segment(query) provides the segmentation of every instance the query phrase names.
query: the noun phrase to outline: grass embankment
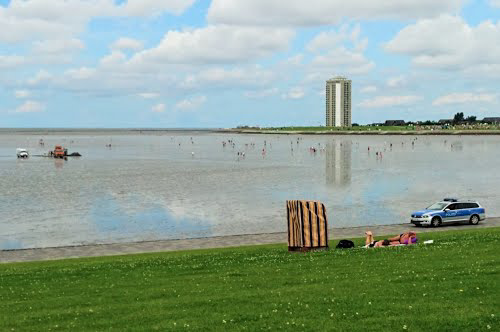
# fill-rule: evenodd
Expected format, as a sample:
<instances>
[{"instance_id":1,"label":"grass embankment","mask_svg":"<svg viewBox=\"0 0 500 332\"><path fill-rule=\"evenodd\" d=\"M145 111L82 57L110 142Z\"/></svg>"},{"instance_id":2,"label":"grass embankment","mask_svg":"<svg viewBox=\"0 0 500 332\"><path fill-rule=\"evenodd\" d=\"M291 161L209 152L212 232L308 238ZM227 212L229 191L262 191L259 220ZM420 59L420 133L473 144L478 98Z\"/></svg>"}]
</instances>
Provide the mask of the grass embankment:
<instances>
[{"instance_id":1,"label":"grass embankment","mask_svg":"<svg viewBox=\"0 0 500 332\"><path fill-rule=\"evenodd\" d=\"M392 131L415 131L415 127L405 126L380 126L376 127L370 126L356 126L345 128L347 127L328 127L320 126L314 127L281 127L265 128L261 128L261 130L268 131L302 131L306 132L336 131Z\"/></svg>"},{"instance_id":2,"label":"grass embankment","mask_svg":"<svg viewBox=\"0 0 500 332\"><path fill-rule=\"evenodd\" d=\"M392 248L336 250L303 254L289 254L283 244L235 248L148 254L0 265L0 330L106 330L169 330L173 329L216 330L244 330L277 329L319 331L324 330L419 330L450 331L499 329L499 270L500 228L481 229L420 234L420 241L434 238L435 244Z\"/></svg>"},{"instance_id":3,"label":"grass embankment","mask_svg":"<svg viewBox=\"0 0 500 332\"><path fill-rule=\"evenodd\" d=\"M425 128L425 127L418 129L413 126L368 126L341 127L326 127L322 126L302 127L274 127L255 129L250 128L246 129L237 129L240 130L245 130L265 132L289 132L312 133L317 132L319 133L328 132L390 132L388 133L397 132L411 132L416 134L420 134L426 132L431 132L430 128ZM489 126L485 127L481 127L463 128L459 127L441 128L433 128L432 132L449 133L459 132L464 133L470 132L487 133L491 133L500 132L500 127L496 126Z\"/></svg>"}]
</instances>

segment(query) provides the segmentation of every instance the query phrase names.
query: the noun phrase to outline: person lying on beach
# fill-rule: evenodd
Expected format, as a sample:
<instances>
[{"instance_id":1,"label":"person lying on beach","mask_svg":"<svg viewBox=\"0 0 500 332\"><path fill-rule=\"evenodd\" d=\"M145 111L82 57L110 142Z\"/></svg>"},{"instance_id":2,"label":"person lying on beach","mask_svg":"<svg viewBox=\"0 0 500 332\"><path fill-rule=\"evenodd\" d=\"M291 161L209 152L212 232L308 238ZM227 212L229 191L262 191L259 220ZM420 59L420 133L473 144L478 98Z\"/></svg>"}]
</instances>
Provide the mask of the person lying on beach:
<instances>
[{"instance_id":1,"label":"person lying on beach","mask_svg":"<svg viewBox=\"0 0 500 332\"><path fill-rule=\"evenodd\" d=\"M390 241L387 239L376 241L374 239L373 234L371 231L367 231L366 233L365 231L366 236L365 243L367 248L377 247L388 246L390 245Z\"/></svg>"},{"instance_id":2,"label":"person lying on beach","mask_svg":"<svg viewBox=\"0 0 500 332\"><path fill-rule=\"evenodd\" d=\"M372 231L366 231L366 236L365 243L367 248L375 247L390 246L407 245L415 243L418 241L416 233L412 231L403 233L397 236L387 239L376 241L374 239Z\"/></svg>"},{"instance_id":3,"label":"person lying on beach","mask_svg":"<svg viewBox=\"0 0 500 332\"><path fill-rule=\"evenodd\" d=\"M417 242L418 241L416 232L410 231L409 231L389 239L391 245L398 245L402 244L405 245L409 245Z\"/></svg>"}]
</instances>

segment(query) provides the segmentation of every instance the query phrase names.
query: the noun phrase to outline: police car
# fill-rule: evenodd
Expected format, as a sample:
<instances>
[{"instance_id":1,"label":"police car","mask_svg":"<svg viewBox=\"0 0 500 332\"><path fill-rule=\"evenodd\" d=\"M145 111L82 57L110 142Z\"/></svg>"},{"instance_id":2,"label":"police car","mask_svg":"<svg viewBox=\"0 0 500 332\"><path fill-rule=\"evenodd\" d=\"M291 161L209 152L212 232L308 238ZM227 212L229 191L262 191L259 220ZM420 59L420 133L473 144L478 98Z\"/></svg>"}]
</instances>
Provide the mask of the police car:
<instances>
[{"instance_id":1,"label":"police car","mask_svg":"<svg viewBox=\"0 0 500 332\"><path fill-rule=\"evenodd\" d=\"M417 226L424 224L430 225L434 227L440 226L444 223L452 223L464 221L468 221L470 224L477 225L479 221L485 219L485 210L478 202L472 201L464 201L452 198L445 198L443 201L437 202L423 210L413 212L411 215L411 223Z\"/></svg>"}]
</instances>

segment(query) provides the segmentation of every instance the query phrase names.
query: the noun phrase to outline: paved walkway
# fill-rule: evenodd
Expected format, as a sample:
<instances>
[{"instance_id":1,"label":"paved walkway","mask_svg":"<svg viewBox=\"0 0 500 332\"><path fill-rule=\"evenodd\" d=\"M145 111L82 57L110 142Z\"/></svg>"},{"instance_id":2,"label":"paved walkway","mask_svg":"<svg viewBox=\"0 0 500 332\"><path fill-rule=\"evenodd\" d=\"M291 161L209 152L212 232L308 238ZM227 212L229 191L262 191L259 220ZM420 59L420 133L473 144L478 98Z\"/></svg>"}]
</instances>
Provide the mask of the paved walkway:
<instances>
[{"instance_id":1,"label":"paved walkway","mask_svg":"<svg viewBox=\"0 0 500 332\"><path fill-rule=\"evenodd\" d=\"M47 248L0 251L0 263L51 260L70 258L117 255L132 254L150 252L176 251L182 250L216 248L278 243L283 243L286 247L287 233L276 233L228 236L192 239L152 241L146 242L124 243ZM494 227L500 227L500 218L489 218L476 226L468 225L453 225L436 228L425 227L417 228L409 224L404 224L342 228L334 228L329 230L330 238L337 239L363 237L366 230L372 230L377 239L383 235L394 235L409 230L415 230L419 232L461 230Z\"/></svg>"}]
</instances>

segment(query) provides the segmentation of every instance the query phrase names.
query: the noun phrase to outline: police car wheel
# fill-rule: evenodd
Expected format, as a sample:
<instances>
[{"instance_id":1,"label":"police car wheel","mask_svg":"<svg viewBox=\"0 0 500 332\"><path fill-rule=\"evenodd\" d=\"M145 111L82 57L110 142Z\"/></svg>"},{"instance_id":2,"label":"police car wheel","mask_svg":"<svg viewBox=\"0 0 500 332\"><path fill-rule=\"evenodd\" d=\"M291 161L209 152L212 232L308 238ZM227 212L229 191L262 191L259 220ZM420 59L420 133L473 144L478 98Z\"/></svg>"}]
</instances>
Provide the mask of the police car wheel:
<instances>
[{"instance_id":1,"label":"police car wheel","mask_svg":"<svg viewBox=\"0 0 500 332\"><path fill-rule=\"evenodd\" d=\"M433 227L437 227L441 225L441 221L438 217L434 217L431 221L431 226Z\"/></svg>"},{"instance_id":2,"label":"police car wheel","mask_svg":"<svg viewBox=\"0 0 500 332\"><path fill-rule=\"evenodd\" d=\"M473 225L477 225L479 222L479 217L476 215L472 215L470 218L469 223Z\"/></svg>"}]
</instances>

